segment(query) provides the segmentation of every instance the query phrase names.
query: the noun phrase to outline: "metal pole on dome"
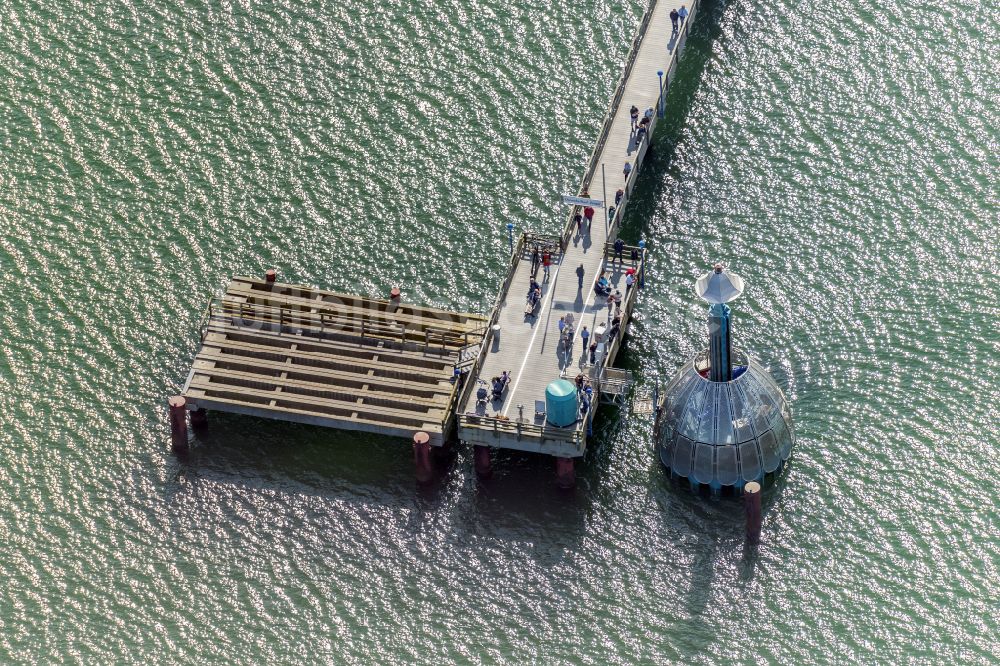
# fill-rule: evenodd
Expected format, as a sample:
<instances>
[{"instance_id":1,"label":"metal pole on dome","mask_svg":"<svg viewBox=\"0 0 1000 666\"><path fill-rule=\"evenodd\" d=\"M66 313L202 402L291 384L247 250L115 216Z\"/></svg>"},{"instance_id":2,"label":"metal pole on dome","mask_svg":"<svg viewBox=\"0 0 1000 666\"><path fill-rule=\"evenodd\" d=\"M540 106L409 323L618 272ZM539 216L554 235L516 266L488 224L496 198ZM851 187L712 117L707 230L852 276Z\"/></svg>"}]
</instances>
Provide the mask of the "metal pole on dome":
<instances>
[{"instance_id":1,"label":"metal pole on dome","mask_svg":"<svg viewBox=\"0 0 1000 666\"><path fill-rule=\"evenodd\" d=\"M710 342L710 359L709 380L715 382L729 382L732 378L730 308L725 304L740 297L744 290L744 282L737 274L726 271L723 263L716 263L712 271L702 276L696 281L694 290L697 295L711 304L708 319Z\"/></svg>"}]
</instances>

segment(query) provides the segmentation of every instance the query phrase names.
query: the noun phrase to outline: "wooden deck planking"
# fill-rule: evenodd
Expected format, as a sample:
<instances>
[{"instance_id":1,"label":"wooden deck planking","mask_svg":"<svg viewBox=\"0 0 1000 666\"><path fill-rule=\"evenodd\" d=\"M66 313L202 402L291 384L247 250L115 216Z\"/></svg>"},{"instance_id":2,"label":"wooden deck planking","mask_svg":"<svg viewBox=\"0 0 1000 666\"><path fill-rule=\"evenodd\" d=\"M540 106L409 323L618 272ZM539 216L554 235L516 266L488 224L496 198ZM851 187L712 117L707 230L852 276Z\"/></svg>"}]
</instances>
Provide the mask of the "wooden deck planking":
<instances>
[{"instance_id":1,"label":"wooden deck planking","mask_svg":"<svg viewBox=\"0 0 1000 666\"><path fill-rule=\"evenodd\" d=\"M441 445L451 424L459 387L454 380L454 368L467 339L472 345L482 340L485 317L410 306L408 321L413 327L448 326L463 343L430 349L415 342L400 346L399 341L355 334L353 325L333 332L314 325L322 310L333 306L318 301L331 293L312 289L312 299L303 297L303 288L281 284L268 285L250 297L282 311L277 321L268 321L259 311L257 317L234 316L241 304L224 301L228 298L243 298L249 284L257 284L244 278L230 284L221 304L210 306L199 351L183 391L189 409L203 408L409 438L419 429L430 433L432 445ZM388 302L351 296L355 304L339 313L350 323L374 314L383 315ZM258 306L244 304L244 314Z\"/></svg>"}]
</instances>

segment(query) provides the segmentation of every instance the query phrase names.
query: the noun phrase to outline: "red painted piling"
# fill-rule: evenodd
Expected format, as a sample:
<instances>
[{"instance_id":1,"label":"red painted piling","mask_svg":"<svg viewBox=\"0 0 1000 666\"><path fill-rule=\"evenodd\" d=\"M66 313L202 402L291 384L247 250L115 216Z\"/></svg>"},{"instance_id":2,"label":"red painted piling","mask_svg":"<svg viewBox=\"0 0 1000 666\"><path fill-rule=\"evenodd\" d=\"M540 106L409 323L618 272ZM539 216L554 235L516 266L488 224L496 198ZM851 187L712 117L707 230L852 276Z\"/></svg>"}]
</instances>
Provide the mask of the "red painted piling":
<instances>
[{"instance_id":1,"label":"red painted piling","mask_svg":"<svg viewBox=\"0 0 1000 666\"><path fill-rule=\"evenodd\" d=\"M190 424L193 429L201 429L206 428L208 423L207 418L207 412L203 407L189 412Z\"/></svg>"},{"instance_id":2,"label":"red painted piling","mask_svg":"<svg viewBox=\"0 0 1000 666\"><path fill-rule=\"evenodd\" d=\"M186 399L182 396L173 396L168 399L169 413L169 420L171 431L171 439L173 448L180 450L187 449L188 445L188 440L186 420Z\"/></svg>"},{"instance_id":3,"label":"red painted piling","mask_svg":"<svg viewBox=\"0 0 1000 666\"><path fill-rule=\"evenodd\" d=\"M575 485L575 462L573 458L565 457L556 457L556 484L559 488L566 489L572 489Z\"/></svg>"},{"instance_id":4,"label":"red painted piling","mask_svg":"<svg viewBox=\"0 0 1000 666\"><path fill-rule=\"evenodd\" d=\"M743 495L746 519L746 537L748 543L755 544L759 542L762 522L761 495L761 487L758 482L750 481L745 486Z\"/></svg>"},{"instance_id":5,"label":"red painted piling","mask_svg":"<svg viewBox=\"0 0 1000 666\"><path fill-rule=\"evenodd\" d=\"M477 476L481 479L489 479L492 475L492 466L489 446L474 445L474 455L475 469Z\"/></svg>"},{"instance_id":6,"label":"red painted piling","mask_svg":"<svg viewBox=\"0 0 1000 666\"><path fill-rule=\"evenodd\" d=\"M429 445L430 437L428 433L421 431L415 433L413 437L413 443L415 467L415 473L418 483L424 484L430 482L433 477L433 471L431 462L430 443Z\"/></svg>"}]
</instances>

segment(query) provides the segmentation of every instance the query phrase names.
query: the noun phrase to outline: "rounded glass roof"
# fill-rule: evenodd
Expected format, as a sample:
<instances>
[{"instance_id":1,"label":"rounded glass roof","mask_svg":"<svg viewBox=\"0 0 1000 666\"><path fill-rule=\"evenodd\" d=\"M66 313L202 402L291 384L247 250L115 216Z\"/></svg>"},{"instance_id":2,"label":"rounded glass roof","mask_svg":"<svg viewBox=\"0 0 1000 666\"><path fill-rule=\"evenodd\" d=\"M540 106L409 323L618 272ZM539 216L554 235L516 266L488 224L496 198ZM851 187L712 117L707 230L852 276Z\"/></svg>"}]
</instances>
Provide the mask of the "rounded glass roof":
<instances>
[{"instance_id":1,"label":"rounded glass roof","mask_svg":"<svg viewBox=\"0 0 1000 666\"><path fill-rule=\"evenodd\" d=\"M734 379L729 382L712 382L707 379L708 354L706 350L686 363L664 390L660 420L659 444L661 460L678 475L693 478L696 482L717 485L739 485L752 480L761 480L764 474L775 471L790 456L794 438L790 409L782 392L763 366L739 350L733 352Z\"/></svg>"}]
</instances>

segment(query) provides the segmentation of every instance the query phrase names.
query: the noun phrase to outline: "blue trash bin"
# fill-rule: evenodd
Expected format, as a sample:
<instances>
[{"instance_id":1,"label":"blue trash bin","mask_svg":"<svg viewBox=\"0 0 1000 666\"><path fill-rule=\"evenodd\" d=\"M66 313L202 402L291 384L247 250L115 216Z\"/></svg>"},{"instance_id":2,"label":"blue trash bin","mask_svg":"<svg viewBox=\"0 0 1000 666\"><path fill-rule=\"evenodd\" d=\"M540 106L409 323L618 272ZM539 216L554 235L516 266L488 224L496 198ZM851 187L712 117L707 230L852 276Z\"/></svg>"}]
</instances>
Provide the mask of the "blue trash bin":
<instances>
[{"instance_id":1,"label":"blue trash bin","mask_svg":"<svg viewBox=\"0 0 1000 666\"><path fill-rule=\"evenodd\" d=\"M560 427L570 426L576 422L578 417L578 410L577 391L574 384L564 379L552 381L546 388L546 419L549 424Z\"/></svg>"}]
</instances>

